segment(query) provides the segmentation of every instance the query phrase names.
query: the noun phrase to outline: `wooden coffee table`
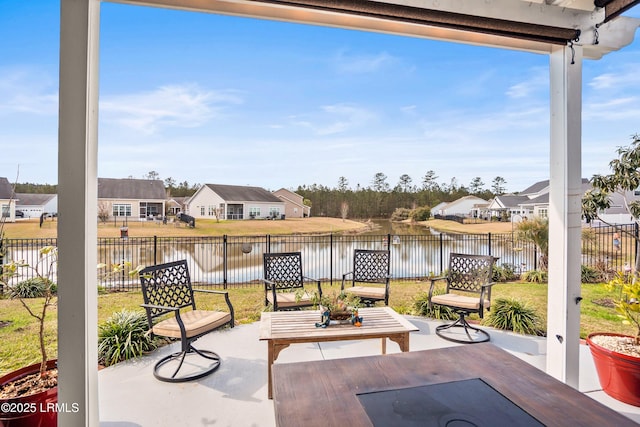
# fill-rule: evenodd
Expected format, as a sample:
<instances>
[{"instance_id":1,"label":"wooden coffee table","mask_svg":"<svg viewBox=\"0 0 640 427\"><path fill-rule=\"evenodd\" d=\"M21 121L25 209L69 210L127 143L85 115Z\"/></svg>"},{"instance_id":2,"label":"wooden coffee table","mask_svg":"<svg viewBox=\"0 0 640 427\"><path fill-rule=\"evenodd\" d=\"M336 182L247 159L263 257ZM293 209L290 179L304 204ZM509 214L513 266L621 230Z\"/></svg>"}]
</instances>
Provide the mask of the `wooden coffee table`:
<instances>
[{"instance_id":1,"label":"wooden coffee table","mask_svg":"<svg viewBox=\"0 0 640 427\"><path fill-rule=\"evenodd\" d=\"M268 398L272 399L272 366L281 351L291 344L298 343L320 342L371 339L382 339L382 354L386 354L386 339L397 342L402 352L409 352L409 333L419 329L389 307L359 308L359 315L363 317L362 326L358 327L349 324L333 325L323 328L314 326L321 319L320 311L314 310L274 312L263 312L261 316L260 331L260 340L268 340Z\"/></svg>"}]
</instances>

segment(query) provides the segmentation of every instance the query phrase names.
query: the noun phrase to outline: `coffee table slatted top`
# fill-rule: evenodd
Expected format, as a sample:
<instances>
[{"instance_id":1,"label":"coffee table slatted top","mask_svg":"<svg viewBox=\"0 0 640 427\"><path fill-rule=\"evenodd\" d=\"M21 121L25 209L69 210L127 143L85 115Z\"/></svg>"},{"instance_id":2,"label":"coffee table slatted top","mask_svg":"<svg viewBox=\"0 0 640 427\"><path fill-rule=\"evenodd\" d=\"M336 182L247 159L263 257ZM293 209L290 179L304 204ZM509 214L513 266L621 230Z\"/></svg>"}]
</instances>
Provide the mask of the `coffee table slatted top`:
<instances>
[{"instance_id":1,"label":"coffee table slatted top","mask_svg":"<svg viewBox=\"0 0 640 427\"><path fill-rule=\"evenodd\" d=\"M348 324L335 324L324 328L315 326L322 316L319 310L314 310L279 312L263 312L260 327L260 340L274 340L285 339L291 342L308 342L323 341L330 337L334 340L355 340L361 338L385 337L391 334L418 331L417 327L389 307L359 308L359 314L363 319L362 326L358 327Z\"/></svg>"}]
</instances>

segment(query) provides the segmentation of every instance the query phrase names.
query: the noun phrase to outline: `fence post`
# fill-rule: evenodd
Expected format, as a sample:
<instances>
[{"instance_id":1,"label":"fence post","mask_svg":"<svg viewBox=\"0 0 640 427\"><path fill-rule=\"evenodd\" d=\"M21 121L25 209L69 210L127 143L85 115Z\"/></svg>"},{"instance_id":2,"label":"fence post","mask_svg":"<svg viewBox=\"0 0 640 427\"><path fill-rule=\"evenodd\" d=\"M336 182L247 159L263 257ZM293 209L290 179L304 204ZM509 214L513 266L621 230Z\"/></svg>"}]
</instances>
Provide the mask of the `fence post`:
<instances>
[{"instance_id":1,"label":"fence post","mask_svg":"<svg viewBox=\"0 0 640 427\"><path fill-rule=\"evenodd\" d=\"M228 239L227 241L228 236L226 234L224 235L223 236L223 289L227 290L227 285L228 281L227 272L228 267L227 258L227 245Z\"/></svg>"},{"instance_id":2,"label":"fence post","mask_svg":"<svg viewBox=\"0 0 640 427\"><path fill-rule=\"evenodd\" d=\"M440 271L438 275L441 275L444 270L444 265L443 238L443 233L440 233L439 235L440 247Z\"/></svg>"},{"instance_id":3,"label":"fence post","mask_svg":"<svg viewBox=\"0 0 640 427\"><path fill-rule=\"evenodd\" d=\"M491 256L492 254L492 235L489 231L488 236L488 255Z\"/></svg>"},{"instance_id":4,"label":"fence post","mask_svg":"<svg viewBox=\"0 0 640 427\"><path fill-rule=\"evenodd\" d=\"M537 247L534 243L534 270L537 270L538 258L537 251Z\"/></svg>"},{"instance_id":5,"label":"fence post","mask_svg":"<svg viewBox=\"0 0 640 427\"><path fill-rule=\"evenodd\" d=\"M330 269L329 273L330 279L330 286L333 286L333 258L334 260L333 253L333 233L332 233L328 236L330 236L330 247L329 245L330 252L329 269Z\"/></svg>"},{"instance_id":6,"label":"fence post","mask_svg":"<svg viewBox=\"0 0 640 427\"><path fill-rule=\"evenodd\" d=\"M154 266L157 265L157 237L158 236L154 235L153 242L153 252Z\"/></svg>"},{"instance_id":7,"label":"fence post","mask_svg":"<svg viewBox=\"0 0 640 427\"><path fill-rule=\"evenodd\" d=\"M266 235L266 253L270 253L271 252L270 239L271 236L270 235Z\"/></svg>"},{"instance_id":8,"label":"fence post","mask_svg":"<svg viewBox=\"0 0 640 427\"><path fill-rule=\"evenodd\" d=\"M638 223L634 222L635 241L634 248L634 252L633 265L635 270L636 265L636 261L638 256L639 244L639 238L640 236Z\"/></svg>"}]
</instances>

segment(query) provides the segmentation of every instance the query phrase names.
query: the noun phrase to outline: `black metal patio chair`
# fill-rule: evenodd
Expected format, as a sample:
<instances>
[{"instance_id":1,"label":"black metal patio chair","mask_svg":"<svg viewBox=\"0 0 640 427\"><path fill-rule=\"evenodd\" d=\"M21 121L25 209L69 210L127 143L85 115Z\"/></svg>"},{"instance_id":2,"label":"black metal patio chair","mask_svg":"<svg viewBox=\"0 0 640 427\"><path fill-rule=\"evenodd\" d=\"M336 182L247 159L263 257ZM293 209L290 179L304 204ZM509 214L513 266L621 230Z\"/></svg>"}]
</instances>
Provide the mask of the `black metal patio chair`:
<instances>
[{"instance_id":1,"label":"black metal patio chair","mask_svg":"<svg viewBox=\"0 0 640 427\"><path fill-rule=\"evenodd\" d=\"M390 252L387 250L376 250L354 249L353 271L344 274L342 279L341 290L358 296L366 305L373 305L379 301L383 301L386 306L388 304L390 289ZM351 276L351 287L344 287L348 276ZM383 286L375 286L376 283Z\"/></svg>"},{"instance_id":2,"label":"black metal patio chair","mask_svg":"<svg viewBox=\"0 0 640 427\"><path fill-rule=\"evenodd\" d=\"M472 326L465 317L476 312L482 320L484 311L490 309L493 266L495 260L493 256L474 255L451 253L449 260L449 267L447 276L432 278L428 296L428 302L430 311L434 304L449 307L458 314L458 319L454 322L436 327L436 334L441 337L450 341L461 343L476 343L490 341L490 336L485 330ZM434 294L435 284L441 280L446 280L446 290L444 294L438 295ZM449 329L459 327L464 329L465 335L460 338L460 334L455 334Z\"/></svg>"},{"instance_id":3,"label":"black metal patio chair","mask_svg":"<svg viewBox=\"0 0 640 427\"><path fill-rule=\"evenodd\" d=\"M160 380L170 382L183 382L201 378L214 372L220 366L220 357L213 351L196 349L192 344L195 340L217 329L227 326L234 327L234 311L227 292L214 290L193 289L186 260L182 260L145 268L139 273L144 301L141 306L145 308L151 332L155 335L181 340L181 350L163 358L154 365L154 376ZM200 292L222 296L229 311L197 310L193 292ZM193 371L191 363L189 373L178 376L187 356L207 358L209 366ZM177 365L174 370L170 365ZM165 371L174 372L166 375Z\"/></svg>"},{"instance_id":4,"label":"black metal patio chair","mask_svg":"<svg viewBox=\"0 0 640 427\"><path fill-rule=\"evenodd\" d=\"M316 282L319 299L322 295L320 280L304 276L302 266L302 256L300 252L290 252L288 253L264 253L263 258L264 276L263 280L265 296L265 306L272 305L274 311L299 309L305 307L313 306L315 302L314 295L306 291L304 287L306 282Z\"/></svg>"}]
</instances>

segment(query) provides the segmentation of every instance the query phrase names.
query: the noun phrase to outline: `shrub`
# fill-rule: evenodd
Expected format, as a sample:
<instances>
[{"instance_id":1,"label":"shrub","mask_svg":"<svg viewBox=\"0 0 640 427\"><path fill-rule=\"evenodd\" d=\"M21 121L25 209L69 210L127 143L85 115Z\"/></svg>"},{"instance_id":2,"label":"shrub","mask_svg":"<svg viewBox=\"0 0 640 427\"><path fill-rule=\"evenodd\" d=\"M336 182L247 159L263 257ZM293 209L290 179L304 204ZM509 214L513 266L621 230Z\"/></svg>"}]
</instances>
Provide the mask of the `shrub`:
<instances>
[{"instance_id":1,"label":"shrub","mask_svg":"<svg viewBox=\"0 0 640 427\"><path fill-rule=\"evenodd\" d=\"M594 268L585 265L581 265L581 283L598 283L601 277L600 273Z\"/></svg>"},{"instance_id":2,"label":"shrub","mask_svg":"<svg viewBox=\"0 0 640 427\"><path fill-rule=\"evenodd\" d=\"M541 335L541 322L539 317L533 308L514 299L497 298L491 306L489 314L482 323L485 325L504 330L510 330L519 334L536 335Z\"/></svg>"},{"instance_id":3,"label":"shrub","mask_svg":"<svg viewBox=\"0 0 640 427\"><path fill-rule=\"evenodd\" d=\"M533 270L525 272L522 276L522 280L533 283L546 283L548 280L548 276L546 271L540 270Z\"/></svg>"},{"instance_id":4,"label":"shrub","mask_svg":"<svg viewBox=\"0 0 640 427\"><path fill-rule=\"evenodd\" d=\"M417 314L435 319L446 320L452 320L458 317L452 309L448 307L439 305L433 305L433 307L430 311L428 303L428 292L423 292L414 298L414 308ZM444 294L444 290L434 290L434 295Z\"/></svg>"},{"instance_id":5,"label":"shrub","mask_svg":"<svg viewBox=\"0 0 640 427\"><path fill-rule=\"evenodd\" d=\"M424 221L429 219L431 215L431 211L430 208L425 206L426 207L420 207L412 210L410 214L410 218L414 221Z\"/></svg>"},{"instance_id":6,"label":"shrub","mask_svg":"<svg viewBox=\"0 0 640 427\"><path fill-rule=\"evenodd\" d=\"M408 219L412 210L405 208L396 208L393 213L391 217L392 222L393 221L402 221Z\"/></svg>"},{"instance_id":7,"label":"shrub","mask_svg":"<svg viewBox=\"0 0 640 427\"><path fill-rule=\"evenodd\" d=\"M50 279L43 277L35 277L19 282L12 286L8 287L10 298L39 298L44 297L48 287L51 286L51 291L54 295L57 289L55 284Z\"/></svg>"},{"instance_id":8,"label":"shrub","mask_svg":"<svg viewBox=\"0 0 640 427\"><path fill-rule=\"evenodd\" d=\"M494 264L493 269L492 280L495 282L505 282L515 280L517 277L515 273L515 269L513 265L508 263L499 266Z\"/></svg>"},{"instance_id":9,"label":"shrub","mask_svg":"<svg viewBox=\"0 0 640 427\"><path fill-rule=\"evenodd\" d=\"M121 361L141 356L146 352L154 349L158 346L147 332L148 326L146 315L144 312L123 309L119 312L115 312L112 316L99 326L98 348L99 358L100 362L106 366L112 365Z\"/></svg>"}]
</instances>

